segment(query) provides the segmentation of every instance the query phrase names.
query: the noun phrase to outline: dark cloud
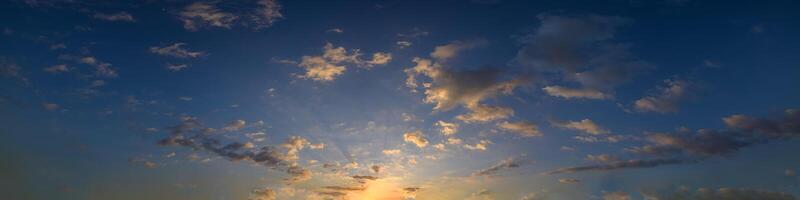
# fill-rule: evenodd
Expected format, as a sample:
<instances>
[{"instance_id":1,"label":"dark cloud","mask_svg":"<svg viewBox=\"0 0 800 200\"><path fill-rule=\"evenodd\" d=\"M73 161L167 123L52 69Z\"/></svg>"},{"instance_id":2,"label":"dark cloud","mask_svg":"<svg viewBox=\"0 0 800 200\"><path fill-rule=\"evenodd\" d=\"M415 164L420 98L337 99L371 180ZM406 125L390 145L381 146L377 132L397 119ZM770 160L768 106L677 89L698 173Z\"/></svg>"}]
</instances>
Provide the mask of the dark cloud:
<instances>
[{"instance_id":1,"label":"dark cloud","mask_svg":"<svg viewBox=\"0 0 800 200\"><path fill-rule=\"evenodd\" d=\"M793 138L800 135L800 111L793 109L786 109L781 117L768 118L752 117L744 115L733 115L722 119L728 128L725 130L714 130L700 129L695 132L661 133L652 133L647 136L647 140L653 143L644 146L628 149L634 152L653 155L673 155L677 154L707 156L719 156L726 155L737 152L742 148L757 144L764 143L774 140Z\"/></svg>"},{"instance_id":2,"label":"dark cloud","mask_svg":"<svg viewBox=\"0 0 800 200\"><path fill-rule=\"evenodd\" d=\"M266 146L256 149L246 148L245 143L235 142L224 144L218 139L212 137L208 133L210 129L203 126L197 118L185 116L181 118L181 123L177 125L165 128L170 131L170 136L157 142L157 144L164 146L183 146L192 148L198 150L205 150L230 160L237 161L251 161L262 165L272 169L283 169L291 176L285 180L290 183L301 182L310 179L311 172L297 165L295 157L291 151L284 153L271 146Z\"/></svg>"},{"instance_id":3,"label":"dark cloud","mask_svg":"<svg viewBox=\"0 0 800 200\"><path fill-rule=\"evenodd\" d=\"M679 104L687 99L695 88L695 84L686 80L676 79L664 80L665 86L658 87L658 92L654 94L640 98L633 103L633 108L638 112L646 112L669 113L677 112L679 109Z\"/></svg>"},{"instance_id":4,"label":"dark cloud","mask_svg":"<svg viewBox=\"0 0 800 200\"><path fill-rule=\"evenodd\" d=\"M572 173L584 171L607 171L620 169L633 168L650 168L659 166L664 165L676 164L691 163L695 162L694 160L676 159L656 159L652 160L632 160L616 162L608 164L592 165L572 167L563 168L548 172L545 174L554 175L552 174Z\"/></svg>"},{"instance_id":5,"label":"dark cloud","mask_svg":"<svg viewBox=\"0 0 800 200\"><path fill-rule=\"evenodd\" d=\"M352 178L360 180L376 180L380 178L378 177L366 175L355 175L353 176L352 177Z\"/></svg>"},{"instance_id":6,"label":"dark cloud","mask_svg":"<svg viewBox=\"0 0 800 200\"><path fill-rule=\"evenodd\" d=\"M641 194L649 200L668 200L672 199L691 200L746 200L750 199L767 200L795 200L799 199L793 195L788 193L771 191L741 188L742 189L732 188L724 188L716 189L700 188L695 190L691 190L687 188L681 188L676 190L667 192L661 192L645 191Z\"/></svg>"},{"instance_id":7,"label":"dark cloud","mask_svg":"<svg viewBox=\"0 0 800 200\"><path fill-rule=\"evenodd\" d=\"M367 188L362 187L358 187L340 186L324 186L323 189L337 191L362 191L366 189Z\"/></svg>"},{"instance_id":8,"label":"dark cloud","mask_svg":"<svg viewBox=\"0 0 800 200\"><path fill-rule=\"evenodd\" d=\"M493 175L497 173L502 170L516 168L520 167L524 162L524 160L518 157L513 157L506 159L488 168L477 171L477 172L473 173L473 176L488 176Z\"/></svg>"},{"instance_id":9,"label":"dark cloud","mask_svg":"<svg viewBox=\"0 0 800 200\"><path fill-rule=\"evenodd\" d=\"M277 195L277 194L273 189L269 188L263 188L261 189L256 189L252 191L248 200L275 200Z\"/></svg>"},{"instance_id":10,"label":"dark cloud","mask_svg":"<svg viewBox=\"0 0 800 200\"><path fill-rule=\"evenodd\" d=\"M548 86L546 91L549 95L570 98L610 99L614 87L629 80L646 69L651 68L649 64L635 57L629 50L630 46L612 41L619 27L627 24L631 21L625 18L594 15L576 16L563 16L539 15L540 24L536 32L522 38L523 46L519 51L514 61L533 70L537 73L555 73L563 75L564 80L579 83L580 88L561 86Z\"/></svg>"},{"instance_id":11,"label":"dark cloud","mask_svg":"<svg viewBox=\"0 0 800 200\"><path fill-rule=\"evenodd\" d=\"M683 131L675 133L649 133L645 139L652 144L626 149L629 151L646 155L663 157L664 156L676 156L680 158L663 158L648 160L631 160L598 165L593 165L564 168L549 172L547 174L571 173L582 171L604 171L629 168L647 168L673 164L695 163L712 156L723 156L735 153L741 149L749 146L768 142L772 140L787 139L800 135L800 112L795 109L788 109L783 112L783 116L771 118L762 118L743 115L733 115L722 119L729 128L724 130L716 130L700 129L695 132Z\"/></svg>"},{"instance_id":12,"label":"dark cloud","mask_svg":"<svg viewBox=\"0 0 800 200\"><path fill-rule=\"evenodd\" d=\"M253 1L235 1L227 2L207 1L195 2L184 7L178 14L178 18L183 22L184 28L190 31L196 31L201 29L214 27L231 29L233 25L241 25L250 27L255 30L270 27L276 22L284 18L281 11L282 7L276 0L257 0ZM231 7L245 7L250 9L232 11Z\"/></svg>"},{"instance_id":13,"label":"dark cloud","mask_svg":"<svg viewBox=\"0 0 800 200\"><path fill-rule=\"evenodd\" d=\"M800 136L800 110L796 109L788 109L783 112L783 116L776 118L764 118L752 117L744 115L733 115L722 119L727 126L735 130L744 132L751 135L761 135L773 139L788 138Z\"/></svg>"}]
</instances>

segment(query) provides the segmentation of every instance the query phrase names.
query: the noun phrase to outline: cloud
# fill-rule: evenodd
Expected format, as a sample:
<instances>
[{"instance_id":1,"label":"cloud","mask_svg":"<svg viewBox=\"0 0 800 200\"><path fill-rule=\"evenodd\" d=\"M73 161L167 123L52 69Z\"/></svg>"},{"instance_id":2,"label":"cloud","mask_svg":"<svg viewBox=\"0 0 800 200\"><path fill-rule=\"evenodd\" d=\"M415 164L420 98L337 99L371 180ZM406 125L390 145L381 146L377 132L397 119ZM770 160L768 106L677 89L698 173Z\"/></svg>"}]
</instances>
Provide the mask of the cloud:
<instances>
[{"instance_id":1,"label":"cloud","mask_svg":"<svg viewBox=\"0 0 800 200\"><path fill-rule=\"evenodd\" d=\"M694 200L731 199L729 200L748 199L771 200L795 200L799 198L789 193L754 189L742 188L720 188L718 189L700 188L693 190L683 187L673 191L663 192L643 191L642 194L647 200L667 200L671 199Z\"/></svg>"},{"instance_id":2,"label":"cloud","mask_svg":"<svg viewBox=\"0 0 800 200\"><path fill-rule=\"evenodd\" d=\"M535 32L522 38L523 47L518 51L514 61L538 73L554 73L562 75L563 81L580 83L580 87L574 88L567 88L559 86L549 86L544 90L550 95L563 97L568 99L573 98L612 99L614 87L625 82L646 69L651 68L649 64L638 59L629 52L629 45L617 43L612 40L616 34L618 28L631 22L625 18L594 15L567 16L539 15L540 24Z\"/></svg>"},{"instance_id":3,"label":"cloud","mask_svg":"<svg viewBox=\"0 0 800 200\"><path fill-rule=\"evenodd\" d=\"M717 130L701 129L694 132L683 131L675 133L649 133L646 139L651 143L644 146L627 149L633 152L654 155L665 155L682 154L706 156L719 156L731 154L737 152L742 148L757 144L765 143L774 140L780 140L792 138L800 136L800 125L796 122L800 121L800 111L793 109L786 109L781 117L765 118L748 116L739 114L726 117L722 120L728 128L727 130Z\"/></svg>"},{"instance_id":4,"label":"cloud","mask_svg":"<svg viewBox=\"0 0 800 200\"><path fill-rule=\"evenodd\" d=\"M179 58L195 58L200 57L206 55L206 53L201 51L192 51L182 48L186 43L175 43L168 46L163 47L159 47L155 46L148 49L152 53L164 56L171 56Z\"/></svg>"},{"instance_id":5,"label":"cloud","mask_svg":"<svg viewBox=\"0 0 800 200\"><path fill-rule=\"evenodd\" d=\"M664 133L651 133L647 135L646 140L652 143L647 145L628 149L630 151L637 153L662 156L663 155L685 154L707 156L720 155L724 155L736 152L741 148L752 145L755 141L751 141L745 138L738 137L735 132L721 132L710 130L701 129L694 133L688 132L684 132L672 134Z\"/></svg>"},{"instance_id":6,"label":"cloud","mask_svg":"<svg viewBox=\"0 0 800 200\"><path fill-rule=\"evenodd\" d=\"M440 127L440 131L444 136L448 136L456 134L458 131L459 125L455 123L450 123L443 121L439 121L435 124Z\"/></svg>"},{"instance_id":7,"label":"cloud","mask_svg":"<svg viewBox=\"0 0 800 200\"><path fill-rule=\"evenodd\" d=\"M425 137L425 135L419 130L415 130L417 131L413 131L404 133L403 137L405 142L415 144L418 148L423 148L428 145L428 141Z\"/></svg>"},{"instance_id":8,"label":"cloud","mask_svg":"<svg viewBox=\"0 0 800 200\"><path fill-rule=\"evenodd\" d=\"M54 44L50 46L50 49L53 50L61 49L65 49L68 47L63 43L57 43L59 44Z\"/></svg>"},{"instance_id":9,"label":"cloud","mask_svg":"<svg viewBox=\"0 0 800 200\"><path fill-rule=\"evenodd\" d=\"M412 42L408 41L397 41L396 44L397 47L401 49L407 48L412 46L413 44Z\"/></svg>"},{"instance_id":10,"label":"cloud","mask_svg":"<svg viewBox=\"0 0 800 200\"><path fill-rule=\"evenodd\" d=\"M373 59L366 62L370 65L367 66L378 65L384 65L390 62L392 58L391 54L387 53L377 52L378 53L374 53L372 57L372 58Z\"/></svg>"},{"instance_id":11,"label":"cloud","mask_svg":"<svg viewBox=\"0 0 800 200\"><path fill-rule=\"evenodd\" d=\"M415 38L420 37L427 36L431 33L430 32L422 30L416 27L409 32L403 33L398 33L397 36L401 38Z\"/></svg>"},{"instance_id":12,"label":"cloud","mask_svg":"<svg viewBox=\"0 0 800 200\"><path fill-rule=\"evenodd\" d=\"M543 88L542 88L548 95L553 96L561 97L567 99L577 98L596 99L608 99L613 98L613 96L603 92L596 89L588 88L582 88L578 89L559 86L548 86Z\"/></svg>"},{"instance_id":13,"label":"cloud","mask_svg":"<svg viewBox=\"0 0 800 200\"><path fill-rule=\"evenodd\" d=\"M103 80L95 80L91 82L90 86L93 87L99 87L104 85L107 83Z\"/></svg>"},{"instance_id":14,"label":"cloud","mask_svg":"<svg viewBox=\"0 0 800 200\"><path fill-rule=\"evenodd\" d=\"M252 191L251 190L250 196L247 200L274 200L278 197L276 193L273 189L269 188L264 188L262 189L256 189Z\"/></svg>"},{"instance_id":15,"label":"cloud","mask_svg":"<svg viewBox=\"0 0 800 200\"><path fill-rule=\"evenodd\" d=\"M257 4L254 15L253 13L249 18L251 22L256 30L264 28L270 27L276 22L284 18L283 14L280 11L282 7L276 0L259 0L255 3Z\"/></svg>"},{"instance_id":16,"label":"cloud","mask_svg":"<svg viewBox=\"0 0 800 200\"><path fill-rule=\"evenodd\" d=\"M157 167L157 164L153 162L146 160L142 158L133 158L128 161L132 164L137 165L147 168L151 169Z\"/></svg>"},{"instance_id":17,"label":"cloud","mask_svg":"<svg viewBox=\"0 0 800 200\"><path fill-rule=\"evenodd\" d=\"M63 73L69 72L70 70L66 65L62 64L58 65L56 65L42 69L46 72L54 74Z\"/></svg>"},{"instance_id":18,"label":"cloud","mask_svg":"<svg viewBox=\"0 0 800 200\"><path fill-rule=\"evenodd\" d=\"M466 144L465 143L464 148L471 150L475 150L484 151L488 149L488 145L492 143L491 141L487 140L481 140L477 143L473 144Z\"/></svg>"},{"instance_id":19,"label":"cloud","mask_svg":"<svg viewBox=\"0 0 800 200\"><path fill-rule=\"evenodd\" d=\"M240 129L246 126L246 121L244 120L239 119L231 122L221 129L224 131L230 132L239 130Z\"/></svg>"},{"instance_id":20,"label":"cloud","mask_svg":"<svg viewBox=\"0 0 800 200\"><path fill-rule=\"evenodd\" d=\"M534 123L526 121L516 122L509 122L505 121L498 124L498 127L503 130L509 131L513 133L515 133L523 137L527 137L542 136L542 134Z\"/></svg>"},{"instance_id":21,"label":"cloud","mask_svg":"<svg viewBox=\"0 0 800 200\"><path fill-rule=\"evenodd\" d=\"M320 56L303 56L297 65L305 69L306 71L304 75L300 75L297 77L323 82L332 81L337 77L343 74L346 70L346 64L352 64L362 68L368 69L376 65L384 65L391 61L391 54L379 52L374 53L371 60L363 60L359 49L356 49L349 51L343 47L334 47L332 43L327 43L323 48L323 54Z\"/></svg>"},{"instance_id":22,"label":"cloud","mask_svg":"<svg viewBox=\"0 0 800 200\"><path fill-rule=\"evenodd\" d=\"M543 196L536 193L528 193L526 194L519 199L521 200L541 200L545 198L541 197Z\"/></svg>"},{"instance_id":23,"label":"cloud","mask_svg":"<svg viewBox=\"0 0 800 200\"><path fill-rule=\"evenodd\" d=\"M478 191L471 194L469 195L471 196L466 199L468 200L492 200L493 198L491 197L492 193L490 190L486 189L482 189Z\"/></svg>"},{"instance_id":24,"label":"cloud","mask_svg":"<svg viewBox=\"0 0 800 200\"><path fill-rule=\"evenodd\" d=\"M365 180L376 180L380 178L378 177L366 175L356 175L351 177L354 179Z\"/></svg>"},{"instance_id":25,"label":"cloud","mask_svg":"<svg viewBox=\"0 0 800 200\"><path fill-rule=\"evenodd\" d=\"M634 109L639 112L673 113L678 111L679 104L686 99L692 87L692 84L685 80L674 79L670 80L665 80L666 87L659 88L660 93L640 98L634 102Z\"/></svg>"},{"instance_id":26,"label":"cloud","mask_svg":"<svg viewBox=\"0 0 800 200\"><path fill-rule=\"evenodd\" d=\"M561 179L559 179L558 182L562 184L571 184L580 183L580 180L579 179L563 178Z\"/></svg>"},{"instance_id":27,"label":"cloud","mask_svg":"<svg viewBox=\"0 0 800 200\"><path fill-rule=\"evenodd\" d=\"M309 144L309 148L312 149L323 149L325 148L325 144L323 143L318 143L314 144Z\"/></svg>"},{"instance_id":28,"label":"cloud","mask_svg":"<svg viewBox=\"0 0 800 200\"><path fill-rule=\"evenodd\" d=\"M69 55L62 55L58 58L65 60L71 60L81 64L89 65L95 67L95 76L102 78L116 78L118 75L116 69L112 68L112 64L102 61L92 56L86 56L80 57Z\"/></svg>"},{"instance_id":29,"label":"cloud","mask_svg":"<svg viewBox=\"0 0 800 200\"><path fill-rule=\"evenodd\" d=\"M306 139L302 137L298 136L292 136L288 138L287 138L281 146L287 149L286 157L285 155L286 160L295 161L299 159L299 158L298 154L300 150L304 149L304 147L310 145L311 143Z\"/></svg>"},{"instance_id":30,"label":"cloud","mask_svg":"<svg viewBox=\"0 0 800 200\"><path fill-rule=\"evenodd\" d=\"M224 12L215 6L217 2L201 2L195 2L185 7L179 14L179 18L184 24L184 28L188 30L195 31L202 27L210 26L217 27L230 28L234 21L239 17L231 13Z\"/></svg>"},{"instance_id":31,"label":"cloud","mask_svg":"<svg viewBox=\"0 0 800 200\"><path fill-rule=\"evenodd\" d=\"M61 108L61 106L57 104L53 103L43 102L41 107L48 111L55 111Z\"/></svg>"},{"instance_id":32,"label":"cloud","mask_svg":"<svg viewBox=\"0 0 800 200\"><path fill-rule=\"evenodd\" d=\"M800 110L796 109L785 109L782 116L776 119L772 118L762 118L754 117L738 114L723 118L723 122L729 127L736 130L745 132L746 133L763 135L770 138L787 138L800 136L800 114Z\"/></svg>"},{"instance_id":33,"label":"cloud","mask_svg":"<svg viewBox=\"0 0 800 200\"><path fill-rule=\"evenodd\" d=\"M344 73L347 67L339 65L335 65L326 61L323 57L313 56L303 56L301 62L297 65L306 69L305 74L297 77L323 82L332 81L338 76Z\"/></svg>"},{"instance_id":34,"label":"cloud","mask_svg":"<svg viewBox=\"0 0 800 200\"><path fill-rule=\"evenodd\" d=\"M416 193L422 189L421 187L407 187L402 189L402 191L406 194L403 196L407 199L405 200L412 200L416 199Z\"/></svg>"},{"instance_id":35,"label":"cloud","mask_svg":"<svg viewBox=\"0 0 800 200\"><path fill-rule=\"evenodd\" d=\"M406 86L412 89L412 92L416 92L421 85L424 90L425 98L424 103L434 104L434 111L446 111L462 105L472 112L471 113L458 116L457 119L467 122L486 122L494 120L506 118L514 114L510 108L495 106L489 106L480 104L483 100L503 94L506 95L511 94L514 88L524 83L523 79L502 80L502 71L496 69L486 68L479 69L458 71L446 68L440 64L428 59L414 58L415 66L404 70L407 74ZM419 82L418 77L428 78L430 82Z\"/></svg>"},{"instance_id":36,"label":"cloud","mask_svg":"<svg viewBox=\"0 0 800 200\"><path fill-rule=\"evenodd\" d=\"M508 118L514 115L514 111L510 108L499 106L476 105L467 107L470 112L466 114L463 114L456 116L456 119L469 123L482 122L480 123L504 119Z\"/></svg>"},{"instance_id":37,"label":"cloud","mask_svg":"<svg viewBox=\"0 0 800 200\"><path fill-rule=\"evenodd\" d=\"M23 82L27 84L28 83L28 79L20 72L21 68L16 64L9 61L5 58L4 57L0 57L0 76L10 78L16 79Z\"/></svg>"},{"instance_id":38,"label":"cloud","mask_svg":"<svg viewBox=\"0 0 800 200\"><path fill-rule=\"evenodd\" d=\"M664 165L677 164L690 163L694 163L694 160L672 159L655 159L651 160L632 160L615 162L607 164L593 165L582 166L562 168L552 171L545 173L550 175L566 173L572 173L586 171L606 171L622 169L633 168L650 168L659 166Z\"/></svg>"},{"instance_id":39,"label":"cloud","mask_svg":"<svg viewBox=\"0 0 800 200\"><path fill-rule=\"evenodd\" d=\"M786 176L793 177L797 175L797 172L794 170L790 169L786 169L784 172L785 177Z\"/></svg>"},{"instance_id":40,"label":"cloud","mask_svg":"<svg viewBox=\"0 0 800 200\"><path fill-rule=\"evenodd\" d=\"M556 127L565 129L581 131L588 134L597 135L605 134L610 133L610 131L601 127L589 119L584 119L580 121L561 121L551 120L551 124Z\"/></svg>"},{"instance_id":41,"label":"cloud","mask_svg":"<svg viewBox=\"0 0 800 200\"><path fill-rule=\"evenodd\" d=\"M586 160L600 162L615 162L619 160L620 159L613 155L605 154L594 155L588 154L590 155L586 155Z\"/></svg>"},{"instance_id":42,"label":"cloud","mask_svg":"<svg viewBox=\"0 0 800 200\"><path fill-rule=\"evenodd\" d=\"M523 163L524 160L518 157L512 157L503 160L496 164L488 168L477 171L473 173L473 176L488 176L493 175L497 173L502 170L511 169L520 167Z\"/></svg>"},{"instance_id":43,"label":"cloud","mask_svg":"<svg viewBox=\"0 0 800 200\"><path fill-rule=\"evenodd\" d=\"M259 148L247 148L246 143L232 142L225 144L219 139L213 137L209 133L214 129L205 127L196 117L183 116L179 124L165 129L170 131L169 136L156 142L162 146L182 146L189 147L196 150L205 150L232 161L250 161L262 165L271 169L283 169L290 176L284 180L289 184L305 181L312 177L312 173L308 170L302 168L297 164L298 157L296 153L309 143L303 138L297 137L291 137L280 146L287 150L283 153L273 146L266 145Z\"/></svg>"},{"instance_id":44,"label":"cloud","mask_svg":"<svg viewBox=\"0 0 800 200\"><path fill-rule=\"evenodd\" d=\"M448 44L440 46L435 47L435 50L429 55L433 58L440 62L446 61L454 57L462 51L486 45L489 42L484 39L474 39L476 40L458 41L454 41Z\"/></svg>"},{"instance_id":45,"label":"cloud","mask_svg":"<svg viewBox=\"0 0 800 200\"><path fill-rule=\"evenodd\" d=\"M189 67L189 65L187 64L168 64L170 63L166 64L166 68L171 71L175 72L180 71L184 69Z\"/></svg>"},{"instance_id":46,"label":"cloud","mask_svg":"<svg viewBox=\"0 0 800 200\"><path fill-rule=\"evenodd\" d=\"M388 155L398 155L402 152L401 151L400 149L386 149L382 151L383 154Z\"/></svg>"},{"instance_id":47,"label":"cloud","mask_svg":"<svg viewBox=\"0 0 800 200\"><path fill-rule=\"evenodd\" d=\"M605 193L603 196L603 200L630 200L632 199L629 193L618 191L617 192L613 192Z\"/></svg>"},{"instance_id":48,"label":"cloud","mask_svg":"<svg viewBox=\"0 0 800 200\"><path fill-rule=\"evenodd\" d=\"M103 20L108 21L119 21L130 22L134 22L135 20L133 16L126 12L122 11L117 13L111 14L99 13L95 13L93 16L94 18Z\"/></svg>"},{"instance_id":49,"label":"cloud","mask_svg":"<svg viewBox=\"0 0 800 200\"><path fill-rule=\"evenodd\" d=\"M331 33L343 33L344 31L342 29L338 28L334 28L326 30L326 32Z\"/></svg>"}]
</instances>

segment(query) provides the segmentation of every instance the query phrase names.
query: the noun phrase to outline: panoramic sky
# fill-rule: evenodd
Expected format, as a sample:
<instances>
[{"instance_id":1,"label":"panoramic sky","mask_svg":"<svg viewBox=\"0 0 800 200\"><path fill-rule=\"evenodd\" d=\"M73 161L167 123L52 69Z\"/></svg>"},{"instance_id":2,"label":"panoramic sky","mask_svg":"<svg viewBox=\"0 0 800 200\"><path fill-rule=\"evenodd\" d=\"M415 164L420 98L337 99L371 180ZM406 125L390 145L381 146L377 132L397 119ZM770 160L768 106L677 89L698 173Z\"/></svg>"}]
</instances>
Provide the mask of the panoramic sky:
<instances>
[{"instance_id":1,"label":"panoramic sky","mask_svg":"<svg viewBox=\"0 0 800 200\"><path fill-rule=\"evenodd\" d=\"M447 0L427 1L312 1L266 0L207 1L151 0L141 1L15 0L0 2L0 194L0 199L97 200L272 200L276 199L425 200L539 200L798 199L800 195L800 37L800 3L793 1L616 0L604 1Z\"/></svg>"}]
</instances>

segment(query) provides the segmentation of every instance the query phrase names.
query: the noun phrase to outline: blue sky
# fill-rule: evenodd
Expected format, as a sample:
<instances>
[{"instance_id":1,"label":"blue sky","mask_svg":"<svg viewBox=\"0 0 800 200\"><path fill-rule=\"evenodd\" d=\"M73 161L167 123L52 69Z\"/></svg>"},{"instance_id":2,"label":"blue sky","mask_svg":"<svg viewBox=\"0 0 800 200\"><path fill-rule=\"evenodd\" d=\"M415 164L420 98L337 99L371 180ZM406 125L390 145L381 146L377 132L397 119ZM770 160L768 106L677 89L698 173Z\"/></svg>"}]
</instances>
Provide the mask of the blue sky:
<instances>
[{"instance_id":1,"label":"blue sky","mask_svg":"<svg viewBox=\"0 0 800 200\"><path fill-rule=\"evenodd\" d=\"M790 1L744 2L684 0L678 1L529 1L495 0L453 1L137 1L17 0L0 3L0 156L0 193L11 199L585 199L796 199L800 192L798 184L800 120L800 69L797 3Z\"/></svg>"}]
</instances>

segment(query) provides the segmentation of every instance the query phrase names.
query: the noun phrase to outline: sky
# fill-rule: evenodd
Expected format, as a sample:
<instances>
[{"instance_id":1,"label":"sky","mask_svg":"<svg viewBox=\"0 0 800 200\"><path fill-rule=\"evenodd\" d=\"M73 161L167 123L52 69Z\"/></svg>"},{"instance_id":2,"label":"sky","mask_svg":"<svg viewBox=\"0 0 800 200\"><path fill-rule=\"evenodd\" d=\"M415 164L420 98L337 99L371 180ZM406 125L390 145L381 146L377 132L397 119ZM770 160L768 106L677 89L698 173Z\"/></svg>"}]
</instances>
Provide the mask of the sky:
<instances>
[{"instance_id":1,"label":"sky","mask_svg":"<svg viewBox=\"0 0 800 200\"><path fill-rule=\"evenodd\" d=\"M12 0L0 2L0 194L0 199L129 200L240 200L310 199L389 200L539 200L800 199L800 65L800 15L796 1L611 0L607 1L440 0L432 1L302 1L274 0L200 1L157 1Z\"/></svg>"}]
</instances>

